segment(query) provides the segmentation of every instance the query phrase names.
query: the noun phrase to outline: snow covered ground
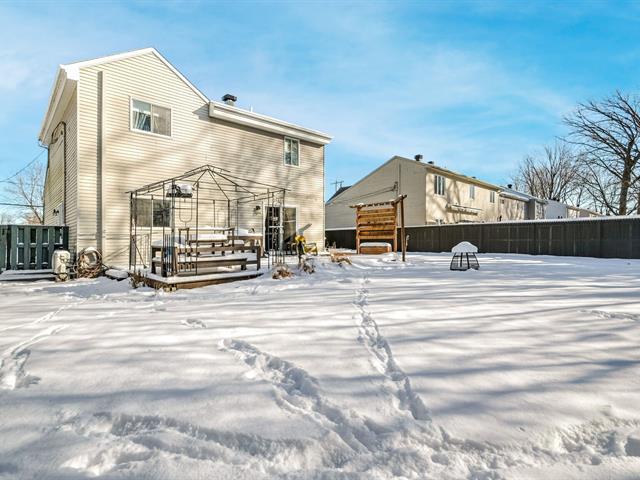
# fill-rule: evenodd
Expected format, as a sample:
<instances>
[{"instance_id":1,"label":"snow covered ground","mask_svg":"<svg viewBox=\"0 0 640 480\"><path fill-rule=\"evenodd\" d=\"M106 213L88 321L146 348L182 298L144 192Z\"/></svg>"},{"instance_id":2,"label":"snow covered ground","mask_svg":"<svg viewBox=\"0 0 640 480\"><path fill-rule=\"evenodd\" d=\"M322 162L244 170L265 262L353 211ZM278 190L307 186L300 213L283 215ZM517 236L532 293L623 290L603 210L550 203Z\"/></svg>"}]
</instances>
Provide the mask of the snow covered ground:
<instances>
[{"instance_id":1,"label":"snow covered ground","mask_svg":"<svg viewBox=\"0 0 640 480\"><path fill-rule=\"evenodd\" d=\"M127 283L104 279L65 283L0 283L0 478L77 479L86 477L152 479L284 478L585 479L640 479L640 261L480 254L480 271L449 272L449 255L411 254L406 265L386 257L360 257L344 267L319 259L316 273L279 281L266 278L175 293L130 289Z\"/></svg>"}]
</instances>

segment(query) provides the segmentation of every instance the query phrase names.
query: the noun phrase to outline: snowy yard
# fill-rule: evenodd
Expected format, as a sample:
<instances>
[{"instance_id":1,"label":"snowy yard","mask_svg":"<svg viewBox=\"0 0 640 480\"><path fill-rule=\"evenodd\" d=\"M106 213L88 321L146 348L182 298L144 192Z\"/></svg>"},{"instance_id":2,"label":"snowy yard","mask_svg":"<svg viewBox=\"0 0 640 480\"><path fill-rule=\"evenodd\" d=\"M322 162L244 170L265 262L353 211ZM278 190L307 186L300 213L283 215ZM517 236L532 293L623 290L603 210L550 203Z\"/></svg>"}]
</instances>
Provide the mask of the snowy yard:
<instances>
[{"instance_id":1,"label":"snowy yard","mask_svg":"<svg viewBox=\"0 0 640 480\"><path fill-rule=\"evenodd\" d=\"M65 283L0 284L0 478L76 479L88 477L170 479L308 478L631 479L640 475L640 261L495 255L480 255L480 271L449 272L450 255L412 254L405 265L385 257L362 257L345 267L319 260L316 274L278 281L266 278L169 294L129 289L129 284L105 279Z\"/></svg>"}]
</instances>

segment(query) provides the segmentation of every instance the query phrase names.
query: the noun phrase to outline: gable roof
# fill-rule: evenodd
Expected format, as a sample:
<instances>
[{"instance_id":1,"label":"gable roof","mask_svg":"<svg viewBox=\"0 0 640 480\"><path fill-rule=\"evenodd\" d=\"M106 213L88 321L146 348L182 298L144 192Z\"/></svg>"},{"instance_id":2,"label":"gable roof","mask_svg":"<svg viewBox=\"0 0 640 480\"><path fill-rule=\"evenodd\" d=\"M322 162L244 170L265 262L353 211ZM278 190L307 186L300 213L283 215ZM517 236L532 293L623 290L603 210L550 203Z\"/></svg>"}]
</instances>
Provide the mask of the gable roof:
<instances>
[{"instance_id":1,"label":"gable roof","mask_svg":"<svg viewBox=\"0 0 640 480\"><path fill-rule=\"evenodd\" d=\"M54 84L50 96L45 116L42 122L38 139L43 143L47 143L47 133L50 129L55 118L60 117L68 102L75 90L81 68L89 67L143 55L152 54L157 58L194 92L203 102L208 103L212 112L214 105L219 110L228 111L225 120L245 125L249 124L255 128L270 131L277 129L294 134L298 132L307 139L324 145L330 142L332 137L324 133L309 129L277 119L216 102L212 102L163 56L154 47L145 48L73 63L59 65Z\"/></svg>"},{"instance_id":2,"label":"gable roof","mask_svg":"<svg viewBox=\"0 0 640 480\"><path fill-rule=\"evenodd\" d=\"M350 186L341 186L327 201L327 202L331 201L331 200L339 195L346 190L350 188Z\"/></svg>"},{"instance_id":3,"label":"gable roof","mask_svg":"<svg viewBox=\"0 0 640 480\"><path fill-rule=\"evenodd\" d=\"M430 170L436 173L453 176L463 181L481 186L499 192L501 187L479 179L461 174L444 168L430 163L419 162L415 160L395 155L381 165L353 184L352 186L355 186L365 181L369 177L390 163L397 161L406 162L421 166L426 170ZM332 202L342 195L347 189L336 192L326 203Z\"/></svg>"}]
</instances>

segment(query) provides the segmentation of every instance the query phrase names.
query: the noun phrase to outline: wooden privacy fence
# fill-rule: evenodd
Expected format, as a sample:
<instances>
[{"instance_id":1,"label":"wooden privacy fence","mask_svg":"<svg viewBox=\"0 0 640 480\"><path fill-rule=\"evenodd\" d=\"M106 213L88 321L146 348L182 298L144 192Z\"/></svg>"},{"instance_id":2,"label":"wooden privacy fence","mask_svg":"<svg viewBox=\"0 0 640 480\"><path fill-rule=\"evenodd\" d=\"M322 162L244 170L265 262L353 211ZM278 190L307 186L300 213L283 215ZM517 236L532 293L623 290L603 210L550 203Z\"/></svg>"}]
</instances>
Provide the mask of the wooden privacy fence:
<instances>
[{"instance_id":1,"label":"wooden privacy fence","mask_svg":"<svg viewBox=\"0 0 640 480\"><path fill-rule=\"evenodd\" d=\"M20 225L0 225L0 272L4 270L41 270L51 269L51 260L54 250L68 248L68 227L64 226Z\"/></svg>"},{"instance_id":2,"label":"wooden privacy fence","mask_svg":"<svg viewBox=\"0 0 640 480\"><path fill-rule=\"evenodd\" d=\"M437 225L407 227L406 232L409 236L408 251L421 252L449 252L453 246L462 241L468 241L477 246L481 253L509 253L541 255L579 256L609 258L640 258L640 216L632 217L608 217L589 219L513 222ZM344 248L355 248L355 229L326 230L327 244Z\"/></svg>"}]
</instances>

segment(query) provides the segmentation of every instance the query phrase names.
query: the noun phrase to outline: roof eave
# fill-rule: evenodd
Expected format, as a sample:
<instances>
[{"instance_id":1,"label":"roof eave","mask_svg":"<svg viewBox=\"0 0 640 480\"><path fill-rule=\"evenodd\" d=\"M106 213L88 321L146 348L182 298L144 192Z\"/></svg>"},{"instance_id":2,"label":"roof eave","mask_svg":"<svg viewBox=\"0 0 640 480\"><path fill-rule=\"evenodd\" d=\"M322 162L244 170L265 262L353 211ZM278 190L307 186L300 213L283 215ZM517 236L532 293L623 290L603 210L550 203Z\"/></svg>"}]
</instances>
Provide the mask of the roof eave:
<instances>
[{"instance_id":1,"label":"roof eave","mask_svg":"<svg viewBox=\"0 0 640 480\"><path fill-rule=\"evenodd\" d=\"M209 116L212 118L223 120L271 132L293 137L313 143L322 145L326 145L331 142L332 136L322 132L306 128L267 116L245 110L219 102L213 101L209 101Z\"/></svg>"},{"instance_id":2,"label":"roof eave","mask_svg":"<svg viewBox=\"0 0 640 480\"><path fill-rule=\"evenodd\" d=\"M43 144L48 145L48 139L50 130L54 119L59 111L64 109L75 89L77 82L77 76L70 75L62 64L58 69L53 87L48 102L48 106L39 131L38 140Z\"/></svg>"},{"instance_id":3,"label":"roof eave","mask_svg":"<svg viewBox=\"0 0 640 480\"><path fill-rule=\"evenodd\" d=\"M502 189L498 186L488 182L459 173L450 170L439 166L434 164L419 162L415 160L400 156L395 156L392 158L396 159L395 158L423 166L427 169L438 171L455 177L460 180L470 183L485 187L492 190L499 191Z\"/></svg>"}]
</instances>

